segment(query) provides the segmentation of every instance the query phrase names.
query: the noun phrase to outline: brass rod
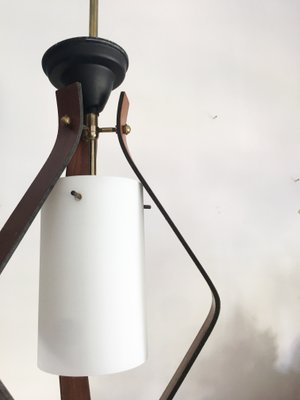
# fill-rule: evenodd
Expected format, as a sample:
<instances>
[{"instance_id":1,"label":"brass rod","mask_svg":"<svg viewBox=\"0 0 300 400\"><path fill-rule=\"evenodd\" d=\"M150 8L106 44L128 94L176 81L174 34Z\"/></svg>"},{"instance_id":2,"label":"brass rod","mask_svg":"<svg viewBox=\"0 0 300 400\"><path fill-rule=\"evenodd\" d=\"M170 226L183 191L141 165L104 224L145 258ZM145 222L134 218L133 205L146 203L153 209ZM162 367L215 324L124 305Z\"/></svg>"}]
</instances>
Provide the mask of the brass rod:
<instances>
[{"instance_id":1,"label":"brass rod","mask_svg":"<svg viewBox=\"0 0 300 400\"><path fill-rule=\"evenodd\" d=\"M97 37L98 35L98 0L90 0L90 8L89 27L89 36L92 37Z\"/></svg>"},{"instance_id":2,"label":"brass rod","mask_svg":"<svg viewBox=\"0 0 300 400\"><path fill-rule=\"evenodd\" d=\"M89 134L89 150L90 172L91 175L96 175L96 170L97 148L97 140L98 134L97 130L98 126L98 115L94 113L86 114L86 124L88 128ZM90 4L89 27L89 37L98 37L98 0L90 0Z\"/></svg>"},{"instance_id":3,"label":"brass rod","mask_svg":"<svg viewBox=\"0 0 300 400\"><path fill-rule=\"evenodd\" d=\"M98 115L95 113L90 113L85 115L85 123L87 127L87 134L86 138L89 142L89 151L90 175L96 175L96 169L97 149L97 145L98 131L97 133L98 125Z\"/></svg>"},{"instance_id":4,"label":"brass rod","mask_svg":"<svg viewBox=\"0 0 300 400\"><path fill-rule=\"evenodd\" d=\"M101 133L109 133L116 132L116 128L112 127L102 127L101 129L100 127L98 131Z\"/></svg>"},{"instance_id":5,"label":"brass rod","mask_svg":"<svg viewBox=\"0 0 300 400\"><path fill-rule=\"evenodd\" d=\"M96 169L96 165L97 147L97 139L92 139L94 140L90 140L90 175L96 175L97 170Z\"/></svg>"}]
</instances>

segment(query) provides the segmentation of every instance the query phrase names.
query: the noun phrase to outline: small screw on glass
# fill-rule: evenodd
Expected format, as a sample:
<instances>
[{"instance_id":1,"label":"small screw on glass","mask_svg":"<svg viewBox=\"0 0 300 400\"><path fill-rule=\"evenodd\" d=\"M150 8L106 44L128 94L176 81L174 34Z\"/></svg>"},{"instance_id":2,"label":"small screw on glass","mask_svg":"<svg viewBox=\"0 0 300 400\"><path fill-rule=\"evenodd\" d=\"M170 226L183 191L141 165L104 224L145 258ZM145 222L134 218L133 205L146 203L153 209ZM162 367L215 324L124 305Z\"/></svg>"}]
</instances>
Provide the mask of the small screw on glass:
<instances>
[{"instance_id":1,"label":"small screw on glass","mask_svg":"<svg viewBox=\"0 0 300 400\"><path fill-rule=\"evenodd\" d=\"M76 200L80 200L82 199L82 195L79 193L73 190L71 192L72 197L73 195Z\"/></svg>"}]
</instances>

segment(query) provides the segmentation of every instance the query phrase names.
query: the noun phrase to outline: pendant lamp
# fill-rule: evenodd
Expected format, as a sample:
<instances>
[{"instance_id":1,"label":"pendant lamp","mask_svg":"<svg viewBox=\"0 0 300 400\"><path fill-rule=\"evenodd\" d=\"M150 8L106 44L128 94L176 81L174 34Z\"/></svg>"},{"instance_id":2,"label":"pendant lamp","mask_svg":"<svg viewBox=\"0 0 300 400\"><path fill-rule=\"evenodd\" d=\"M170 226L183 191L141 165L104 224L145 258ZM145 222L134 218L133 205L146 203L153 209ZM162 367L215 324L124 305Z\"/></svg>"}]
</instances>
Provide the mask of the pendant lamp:
<instances>
[{"instance_id":1,"label":"pendant lamp","mask_svg":"<svg viewBox=\"0 0 300 400\"><path fill-rule=\"evenodd\" d=\"M146 361L147 355L144 280L144 209L143 190L147 192L207 283L212 293L212 304L207 317L190 347L161 396L159 400L170 400L174 397L217 322L220 309L220 299L214 285L191 249L135 164L129 152L127 141L130 128L126 121L130 103L125 93L121 91L117 112L116 125L110 128L98 127L98 116L104 108L112 91L122 84L128 68L128 56L120 46L108 40L97 37L98 13L98 0L90 0L90 28L88 37L77 37L59 42L47 50L42 60L43 70L57 90L58 130L56 142L46 162L0 232L0 272L2 272L36 215L41 209L41 232L38 351L38 367L45 372L59 376L61 400L91 400L88 376L117 373L137 367ZM96 175L97 137L103 132L111 132L116 135L122 151L137 179ZM4 385L0 382L0 400L13 399ZM66 177L61 176L66 168Z\"/></svg>"},{"instance_id":2,"label":"pendant lamp","mask_svg":"<svg viewBox=\"0 0 300 400\"><path fill-rule=\"evenodd\" d=\"M71 376L100 375L119 372L138 366L146 360L146 353L143 284L144 248L143 209L142 188L139 182L127 178L88 176L73 176L60 179L51 193L42 210L41 219L41 261L40 284L38 364L42 370L58 375ZM77 200L70 194L75 188L82 198ZM94 242L94 246L85 238L89 238Z\"/></svg>"}]
</instances>

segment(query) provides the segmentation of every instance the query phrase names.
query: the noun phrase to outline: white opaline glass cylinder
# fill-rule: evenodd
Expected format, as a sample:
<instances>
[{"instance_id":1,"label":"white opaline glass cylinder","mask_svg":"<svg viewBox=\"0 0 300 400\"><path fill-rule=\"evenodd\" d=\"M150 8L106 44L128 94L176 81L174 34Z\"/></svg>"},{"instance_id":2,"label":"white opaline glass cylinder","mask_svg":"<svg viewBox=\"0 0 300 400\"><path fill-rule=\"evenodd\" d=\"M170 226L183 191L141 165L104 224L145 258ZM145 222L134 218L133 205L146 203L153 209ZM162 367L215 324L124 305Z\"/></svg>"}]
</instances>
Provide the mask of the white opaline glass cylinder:
<instances>
[{"instance_id":1,"label":"white opaline glass cylinder","mask_svg":"<svg viewBox=\"0 0 300 400\"><path fill-rule=\"evenodd\" d=\"M141 184L132 179L112 177L73 176L60 179L44 205L41 215L41 254L39 307L38 366L44 371L63 376L83 376L113 373L133 368L144 362L146 357L143 282L144 250L143 201ZM70 192L75 191L81 194L82 200L77 200Z\"/></svg>"}]
</instances>

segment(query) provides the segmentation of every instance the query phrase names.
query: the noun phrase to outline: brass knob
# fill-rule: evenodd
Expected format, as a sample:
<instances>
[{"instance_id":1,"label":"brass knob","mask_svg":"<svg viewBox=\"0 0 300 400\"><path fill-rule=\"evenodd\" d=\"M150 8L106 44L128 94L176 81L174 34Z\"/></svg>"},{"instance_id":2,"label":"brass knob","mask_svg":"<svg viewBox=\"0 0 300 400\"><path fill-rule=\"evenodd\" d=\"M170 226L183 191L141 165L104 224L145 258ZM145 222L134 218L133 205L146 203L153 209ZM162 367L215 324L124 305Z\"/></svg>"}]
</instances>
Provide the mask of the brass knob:
<instances>
[{"instance_id":1,"label":"brass knob","mask_svg":"<svg viewBox=\"0 0 300 400\"><path fill-rule=\"evenodd\" d=\"M131 127L127 124L123 126L122 129L123 134L124 134L128 135L131 131Z\"/></svg>"},{"instance_id":2,"label":"brass knob","mask_svg":"<svg viewBox=\"0 0 300 400\"><path fill-rule=\"evenodd\" d=\"M61 122L66 126L70 126L71 122L71 120L70 116L66 115L65 115L61 117Z\"/></svg>"}]
</instances>

